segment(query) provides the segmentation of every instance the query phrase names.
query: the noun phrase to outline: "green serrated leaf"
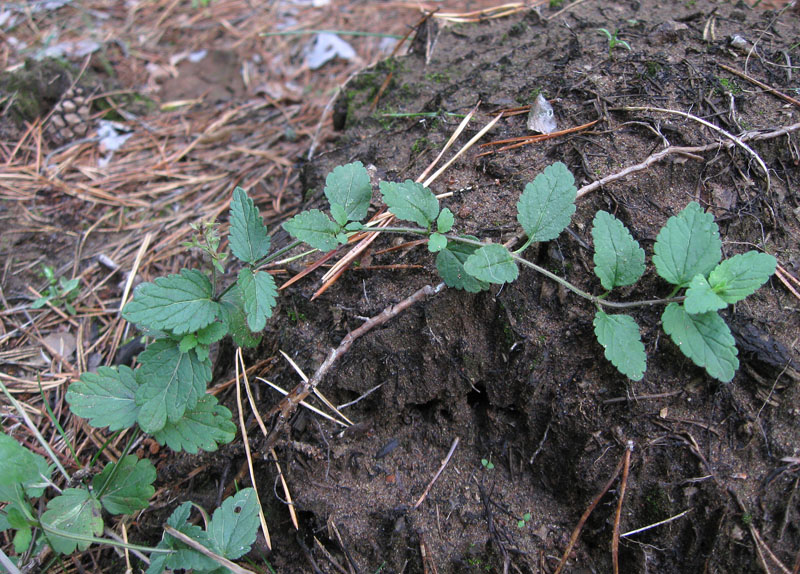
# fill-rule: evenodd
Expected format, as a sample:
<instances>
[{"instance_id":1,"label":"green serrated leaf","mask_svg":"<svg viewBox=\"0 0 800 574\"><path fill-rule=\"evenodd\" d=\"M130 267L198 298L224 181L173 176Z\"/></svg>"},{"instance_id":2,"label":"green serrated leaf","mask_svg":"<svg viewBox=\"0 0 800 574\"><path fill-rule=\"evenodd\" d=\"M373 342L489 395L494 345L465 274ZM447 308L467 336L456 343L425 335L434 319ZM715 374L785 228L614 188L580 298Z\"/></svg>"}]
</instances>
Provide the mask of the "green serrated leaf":
<instances>
[{"instance_id":1,"label":"green serrated leaf","mask_svg":"<svg viewBox=\"0 0 800 574\"><path fill-rule=\"evenodd\" d=\"M193 333L185 335L180 339L179 345L179 349L182 353L186 353L195 348L198 343L196 335Z\"/></svg>"},{"instance_id":2,"label":"green serrated leaf","mask_svg":"<svg viewBox=\"0 0 800 574\"><path fill-rule=\"evenodd\" d=\"M687 313L692 314L699 314L723 309L728 305L725 301L713 291L711 286L706 278L703 275L699 274L692 279L686 292L686 298L684 301L684 307Z\"/></svg>"},{"instance_id":3,"label":"green serrated leaf","mask_svg":"<svg viewBox=\"0 0 800 574\"><path fill-rule=\"evenodd\" d=\"M226 499L219 508L214 511L208 530L208 534L217 552L229 559L234 560L242 556L248 552L255 541L259 524L258 503L254 488L244 488L235 495Z\"/></svg>"},{"instance_id":4,"label":"green serrated leaf","mask_svg":"<svg viewBox=\"0 0 800 574\"><path fill-rule=\"evenodd\" d=\"M753 293L764 284L775 271L777 263L776 259L771 255L754 251L734 256L721 262L709 275L709 283L712 290L724 301L728 303L735 303L745 298Z\"/></svg>"},{"instance_id":5,"label":"green serrated leaf","mask_svg":"<svg viewBox=\"0 0 800 574\"><path fill-rule=\"evenodd\" d=\"M706 213L698 203L692 202L677 215L670 217L658 235L654 247L653 262L659 275L672 284L685 288L698 273L706 277L721 259L721 242L718 228L711 213Z\"/></svg>"},{"instance_id":6,"label":"green serrated leaf","mask_svg":"<svg viewBox=\"0 0 800 574\"><path fill-rule=\"evenodd\" d=\"M13 538L13 545L15 550L18 554L22 554L28 550L33 538L32 528L29 525L18 528Z\"/></svg>"},{"instance_id":7,"label":"green serrated leaf","mask_svg":"<svg viewBox=\"0 0 800 574\"><path fill-rule=\"evenodd\" d=\"M50 474L50 469L45 458L32 452L20 444L13 438L0 431L0 484L0 502L22 502L20 489L24 489L27 496L36 497L40 496L47 485Z\"/></svg>"},{"instance_id":8,"label":"green serrated leaf","mask_svg":"<svg viewBox=\"0 0 800 574\"><path fill-rule=\"evenodd\" d=\"M443 235L439 233L432 233L429 238L428 243L428 248L431 253L439 252L447 246L447 238Z\"/></svg>"},{"instance_id":9,"label":"green serrated leaf","mask_svg":"<svg viewBox=\"0 0 800 574\"><path fill-rule=\"evenodd\" d=\"M338 204L343 208L348 221L360 221L366 217L372 194L372 189L369 174L360 161L358 161L337 167L327 175L324 192L331 205Z\"/></svg>"},{"instance_id":10,"label":"green serrated leaf","mask_svg":"<svg viewBox=\"0 0 800 574\"><path fill-rule=\"evenodd\" d=\"M358 222L349 222L344 228L344 230L348 232L359 231L363 229L364 229L364 225L362 223Z\"/></svg>"},{"instance_id":11,"label":"green serrated leaf","mask_svg":"<svg viewBox=\"0 0 800 574\"><path fill-rule=\"evenodd\" d=\"M166 444L170 448L177 452L183 450L191 454L196 454L200 448L208 453L217 450L219 444L227 444L235 438L236 432L236 426L232 421L232 413L225 407L218 404L216 397L208 394L201 398L193 409L187 409L182 418L175 423L167 422L166 426L152 435L162 445Z\"/></svg>"},{"instance_id":12,"label":"green serrated leaf","mask_svg":"<svg viewBox=\"0 0 800 574\"><path fill-rule=\"evenodd\" d=\"M454 222L454 216L452 212L447 208L443 208L439 214L437 221L437 231L442 234L447 233L452 229Z\"/></svg>"},{"instance_id":13,"label":"green serrated leaf","mask_svg":"<svg viewBox=\"0 0 800 574\"><path fill-rule=\"evenodd\" d=\"M80 380L70 385L65 397L70 406L70 410L76 415L88 420L89 424L96 428L108 427L111 432L131 427L136 421L140 408L136 405L135 394L139 386L132 368L122 365L117 368L100 366L95 373L86 372L81 375Z\"/></svg>"},{"instance_id":14,"label":"green serrated leaf","mask_svg":"<svg viewBox=\"0 0 800 574\"><path fill-rule=\"evenodd\" d=\"M517 219L531 242L537 242L548 241L555 238L567 227L576 208L575 203L577 193L573 176L564 163L557 162L549 166L530 183L525 188L517 204Z\"/></svg>"},{"instance_id":15,"label":"green serrated leaf","mask_svg":"<svg viewBox=\"0 0 800 574\"><path fill-rule=\"evenodd\" d=\"M292 236L323 252L329 251L336 248L339 243L336 237L341 227L329 218L326 214L316 209L301 212L283 224L283 228Z\"/></svg>"},{"instance_id":16,"label":"green serrated leaf","mask_svg":"<svg viewBox=\"0 0 800 574\"><path fill-rule=\"evenodd\" d=\"M141 365L136 372L137 380L141 383L136 392L136 404L141 408L137 419L140 427L146 432L152 434L163 428L168 420L173 423L179 420L187 409L193 409L200 397L204 396L207 384L211 379L211 370L209 361L200 361L195 352L181 353L175 341L162 339L151 344L138 358Z\"/></svg>"},{"instance_id":17,"label":"green serrated leaf","mask_svg":"<svg viewBox=\"0 0 800 574\"><path fill-rule=\"evenodd\" d=\"M114 464L110 463L106 465L102 472L94 477L92 483L95 494L100 492L100 502L107 511L112 514L131 514L138 510L147 508L155 490L152 484L156 478L156 471L151 461L147 459L140 460L134 455L127 455L116 463L116 470Z\"/></svg>"},{"instance_id":18,"label":"green serrated leaf","mask_svg":"<svg viewBox=\"0 0 800 574\"><path fill-rule=\"evenodd\" d=\"M183 569L191 569L195 572L202 573L218 572L219 565L211 559L190 548L169 534L165 532L156 548L175 550L170 554L151 554L151 564L146 574L161 574L166 569L176 570ZM211 549L211 543L206 532L199 527L188 522L192 507L192 502L185 502L177 508L167 520L167 524L206 547Z\"/></svg>"},{"instance_id":19,"label":"green serrated leaf","mask_svg":"<svg viewBox=\"0 0 800 574\"><path fill-rule=\"evenodd\" d=\"M206 345L199 344L193 349L197 357L200 362L205 362L209 360L210 352L210 348Z\"/></svg>"},{"instance_id":20,"label":"green serrated leaf","mask_svg":"<svg viewBox=\"0 0 800 574\"><path fill-rule=\"evenodd\" d=\"M220 303L220 317L237 346L251 348L257 346L261 339L261 335L253 333L249 328L241 299L241 294L238 286L234 285L228 292L224 294Z\"/></svg>"},{"instance_id":21,"label":"green serrated leaf","mask_svg":"<svg viewBox=\"0 0 800 574\"><path fill-rule=\"evenodd\" d=\"M601 311L597 311L593 324L596 337L598 341L604 348L604 355L621 373L633 380L637 381L641 380L646 369L646 358L645 349L642 343L638 325L632 317L623 314L609 315Z\"/></svg>"},{"instance_id":22,"label":"green serrated leaf","mask_svg":"<svg viewBox=\"0 0 800 574\"><path fill-rule=\"evenodd\" d=\"M464 264L464 270L478 280L493 283L501 284L514 281L518 276L518 267L507 248L497 244L489 244L478 249L468 257Z\"/></svg>"},{"instance_id":23,"label":"green serrated leaf","mask_svg":"<svg viewBox=\"0 0 800 574\"><path fill-rule=\"evenodd\" d=\"M101 504L92 496L88 490L81 488L67 488L59 495L49 501L47 505L47 509L41 516L40 520L43 525L62 531L85 537L99 536L103 531L103 522L101 514ZM63 554L71 554L78 548L84 551L92 542L63 537L47 532L47 538L53 550Z\"/></svg>"},{"instance_id":24,"label":"green serrated leaf","mask_svg":"<svg viewBox=\"0 0 800 574\"><path fill-rule=\"evenodd\" d=\"M344 208L340 204L336 203L331 203L331 214L334 220L338 225L342 227L346 225L348 221L348 217L347 213Z\"/></svg>"},{"instance_id":25,"label":"green serrated leaf","mask_svg":"<svg viewBox=\"0 0 800 574\"><path fill-rule=\"evenodd\" d=\"M738 353L733 336L724 320L715 312L694 315L687 313L683 306L676 303L670 303L662 315L663 328L682 352L698 366L705 368L709 375L723 382L730 382L739 366Z\"/></svg>"},{"instance_id":26,"label":"green serrated leaf","mask_svg":"<svg viewBox=\"0 0 800 574\"><path fill-rule=\"evenodd\" d=\"M222 322L215 322L200 330L196 334L198 343L204 345L209 345L222 339L227 333L226 325Z\"/></svg>"},{"instance_id":27,"label":"green serrated leaf","mask_svg":"<svg viewBox=\"0 0 800 574\"><path fill-rule=\"evenodd\" d=\"M430 189L417 182L407 180L402 183L381 181L379 185L383 199L390 212L400 219L414 222L423 227L428 228L435 222L439 213L439 205L438 200Z\"/></svg>"},{"instance_id":28,"label":"green serrated leaf","mask_svg":"<svg viewBox=\"0 0 800 574\"><path fill-rule=\"evenodd\" d=\"M645 253L621 221L612 215L604 211L600 211L595 215L592 230L595 252L594 256L595 274L600 278L602 286L608 291L615 287L630 285L636 282L642 275L645 269Z\"/></svg>"},{"instance_id":29,"label":"green serrated leaf","mask_svg":"<svg viewBox=\"0 0 800 574\"><path fill-rule=\"evenodd\" d=\"M234 190L230 208L230 225L229 240L231 251L237 258L246 263L253 264L268 254L270 246L270 237L257 208L244 189L238 187Z\"/></svg>"},{"instance_id":30,"label":"green serrated leaf","mask_svg":"<svg viewBox=\"0 0 800 574\"><path fill-rule=\"evenodd\" d=\"M156 278L154 283L143 283L136 288L134 298L123 308L123 317L129 321L153 329L167 329L177 335L181 335L199 330L213 322L217 315L219 306L212 298L213 294L211 282L203 273L197 270L184 269L178 274Z\"/></svg>"},{"instance_id":31,"label":"green serrated leaf","mask_svg":"<svg viewBox=\"0 0 800 574\"><path fill-rule=\"evenodd\" d=\"M243 268L238 275L237 284L241 292L244 304L244 310L247 317L247 324L251 331L256 332L263 330L266 325L266 319L272 316L272 310L277 302L277 288L274 280L270 274L262 271L254 273L249 268Z\"/></svg>"},{"instance_id":32,"label":"green serrated leaf","mask_svg":"<svg viewBox=\"0 0 800 574\"><path fill-rule=\"evenodd\" d=\"M468 273L464 269L464 264L470 255L471 255L479 248L475 246L452 241L447 244L446 248L438 252L436 259L436 265L439 272L448 287L466 290L467 292L476 293L489 288L489 283L479 280Z\"/></svg>"}]
</instances>

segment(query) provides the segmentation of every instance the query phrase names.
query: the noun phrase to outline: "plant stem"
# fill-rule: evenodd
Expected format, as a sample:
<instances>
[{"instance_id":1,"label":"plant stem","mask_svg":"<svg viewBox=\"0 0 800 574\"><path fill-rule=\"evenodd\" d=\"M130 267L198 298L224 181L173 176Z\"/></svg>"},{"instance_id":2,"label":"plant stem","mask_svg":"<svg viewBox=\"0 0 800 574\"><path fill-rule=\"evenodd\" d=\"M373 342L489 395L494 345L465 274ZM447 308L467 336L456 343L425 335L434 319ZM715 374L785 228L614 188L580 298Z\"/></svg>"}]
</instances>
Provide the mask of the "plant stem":
<instances>
[{"instance_id":1,"label":"plant stem","mask_svg":"<svg viewBox=\"0 0 800 574\"><path fill-rule=\"evenodd\" d=\"M257 263L256 267L259 268L273 261L285 253L304 243L299 240L295 240L295 241L280 249L265 258Z\"/></svg>"},{"instance_id":2,"label":"plant stem","mask_svg":"<svg viewBox=\"0 0 800 574\"><path fill-rule=\"evenodd\" d=\"M114 465L106 481L95 494L96 498L99 500L112 482L122 460L128 453L139 433L138 427L135 427L124 449L116 463Z\"/></svg>"},{"instance_id":3,"label":"plant stem","mask_svg":"<svg viewBox=\"0 0 800 574\"><path fill-rule=\"evenodd\" d=\"M599 297L582 290L568 281L540 266L514 253L510 253L511 257L520 264L529 267L542 274L582 297L597 305L620 309L644 306L663 305L673 302L679 302L684 300L684 297L676 297L664 299L654 299L641 301L627 302L619 302L607 301ZM446 235L447 239L481 247L488 245L483 242L462 237Z\"/></svg>"},{"instance_id":4,"label":"plant stem","mask_svg":"<svg viewBox=\"0 0 800 574\"><path fill-rule=\"evenodd\" d=\"M628 302L619 302L607 301L601 296L596 296L584 291L566 280L538 265L522 257L515 252L509 252L512 258L518 263L528 267L558 283L583 298L588 300L596 305L619 309L668 304L672 302L682 302L686 297L673 297L674 292L667 298ZM429 235L429 231L421 228L401 227L383 227L379 228L365 228L359 231L378 233L382 232L399 233L408 233L420 235ZM477 240L449 234L444 234L448 240L476 246L483 247L488 244Z\"/></svg>"}]
</instances>

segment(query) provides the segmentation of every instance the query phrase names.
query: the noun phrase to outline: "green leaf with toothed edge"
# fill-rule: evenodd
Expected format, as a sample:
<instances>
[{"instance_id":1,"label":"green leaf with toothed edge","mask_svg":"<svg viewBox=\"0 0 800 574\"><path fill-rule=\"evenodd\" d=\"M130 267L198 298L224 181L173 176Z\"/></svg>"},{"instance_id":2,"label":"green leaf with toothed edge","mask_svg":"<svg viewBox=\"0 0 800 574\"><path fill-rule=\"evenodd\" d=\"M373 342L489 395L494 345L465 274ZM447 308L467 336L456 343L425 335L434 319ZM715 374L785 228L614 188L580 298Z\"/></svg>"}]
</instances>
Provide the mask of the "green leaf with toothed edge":
<instances>
[{"instance_id":1,"label":"green leaf with toothed edge","mask_svg":"<svg viewBox=\"0 0 800 574\"><path fill-rule=\"evenodd\" d=\"M235 284L222 296L220 303L220 317L230 335L237 346L251 348L257 346L261 339L261 335L254 333L249 329L239 286Z\"/></svg>"},{"instance_id":2,"label":"green leaf with toothed edge","mask_svg":"<svg viewBox=\"0 0 800 574\"><path fill-rule=\"evenodd\" d=\"M66 395L72 413L87 420L91 426L97 428L108 427L111 432L131 427L136 421L139 411L135 398L139 384L135 376L135 372L129 367L122 365L117 368L100 366L95 373L86 372L81 375L80 380L70 385Z\"/></svg>"},{"instance_id":3,"label":"green leaf with toothed edge","mask_svg":"<svg viewBox=\"0 0 800 574\"><path fill-rule=\"evenodd\" d=\"M126 304L123 310L123 316L126 320L152 329L172 331L175 335L183 335L203 328L213 322L219 311L219 306L213 299L213 288L209 279L201 272L197 270L184 269L178 274L156 278L153 283L143 283L136 288L133 300Z\"/></svg>"},{"instance_id":4,"label":"green leaf with toothed edge","mask_svg":"<svg viewBox=\"0 0 800 574\"><path fill-rule=\"evenodd\" d=\"M598 211L595 216L592 229L595 252L594 256L595 274L600 278L602 286L609 291L615 287L630 285L634 283L641 277L645 270L645 252L633 238L624 224L612 215L604 211Z\"/></svg>"},{"instance_id":5,"label":"green leaf with toothed edge","mask_svg":"<svg viewBox=\"0 0 800 574\"><path fill-rule=\"evenodd\" d=\"M702 274L697 274L691 281L686 292L686 298L684 301L684 307L687 313L692 314L699 314L724 309L727 305L726 301L721 298L718 294L714 292L707 279Z\"/></svg>"},{"instance_id":6,"label":"green leaf with toothed edge","mask_svg":"<svg viewBox=\"0 0 800 574\"><path fill-rule=\"evenodd\" d=\"M277 289L274 280L270 274L262 271L253 272L247 268L243 268L240 272L237 280L237 284L242 294L244 305L244 310L247 317L247 324L251 331L256 332L263 330L266 325L266 319L272 316L272 310L277 302Z\"/></svg>"},{"instance_id":7,"label":"green leaf with toothed edge","mask_svg":"<svg viewBox=\"0 0 800 574\"><path fill-rule=\"evenodd\" d=\"M575 203L577 192L572 174L563 162L557 162L547 167L531 182L527 184L517 204L517 219L531 242L537 242L548 241L555 238L567 227L576 208Z\"/></svg>"},{"instance_id":8,"label":"green leaf with toothed edge","mask_svg":"<svg viewBox=\"0 0 800 574\"><path fill-rule=\"evenodd\" d=\"M331 251L339 245L337 235L340 231L340 226L320 210L312 209L298 214L283 224L283 228L292 236L323 252Z\"/></svg>"},{"instance_id":9,"label":"green leaf with toothed edge","mask_svg":"<svg viewBox=\"0 0 800 574\"><path fill-rule=\"evenodd\" d=\"M470 255L476 251L479 247L458 242L450 241L445 248L437 253L436 264L439 273L447 286L452 288L461 289L471 293L476 293L489 288L489 283L476 278L465 271L464 264ZM478 239L473 237L469 239Z\"/></svg>"},{"instance_id":10,"label":"green leaf with toothed edge","mask_svg":"<svg viewBox=\"0 0 800 574\"><path fill-rule=\"evenodd\" d=\"M431 190L420 183L407 180L402 183L381 181L379 185L385 203L389 209L398 219L411 221L427 229L435 222L439 213L439 204L438 200Z\"/></svg>"},{"instance_id":11,"label":"green leaf with toothed edge","mask_svg":"<svg viewBox=\"0 0 800 574\"><path fill-rule=\"evenodd\" d=\"M206 394L197 403L194 408L185 410L183 417L174 423L168 421L162 429L152 434L161 446L165 444L175 452L185 451L191 454L196 454L201 449L207 452L217 451L218 445L230 443L235 437L237 428L232 421L232 414L230 410L219 404L215 396Z\"/></svg>"},{"instance_id":12,"label":"green leaf with toothed edge","mask_svg":"<svg viewBox=\"0 0 800 574\"><path fill-rule=\"evenodd\" d=\"M85 488L68 488L63 490L62 494L50 500L47 505L47 510L42 514L40 519L42 524L58 530L86 537L99 536L103 531L103 520L101 514L101 503ZM77 549L86 550L92 542L84 540L76 540L51 533L47 533L47 539L54 551L63 554L72 554Z\"/></svg>"},{"instance_id":13,"label":"green leaf with toothed edge","mask_svg":"<svg viewBox=\"0 0 800 574\"><path fill-rule=\"evenodd\" d=\"M360 221L366 217L372 194L372 189L369 174L361 162L358 161L336 167L326 178L326 184L324 192L332 207L335 203L340 206L347 220L354 221ZM340 221L338 217L334 217L341 226L346 222Z\"/></svg>"},{"instance_id":14,"label":"green leaf with toothed edge","mask_svg":"<svg viewBox=\"0 0 800 574\"><path fill-rule=\"evenodd\" d=\"M714 292L726 303L735 303L745 298L753 293L764 284L775 271L777 264L776 258L771 255L754 251L734 256L721 262L710 274L708 281Z\"/></svg>"},{"instance_id":15,"label":"green leaf with toothed edge","mask_svg":"<svg viewBox=\"0 0 800 574\"><path fill-rule=\"evenodd\" d=\"M253 201L241 187L235 187L230 206L230 223L229 242L232 253L241 261L252 264L268 254L271 241L266 227Z\"/></svg>"},{"instance_id":16,"label":"green leaf with toothed edge","mask_svg":"<svg viewBox=\"0 0 800 574\"><path fill-rule=\"evenodd\" d=\"M136 392L136 403L140 408L137 420L140 427L146 432L151 434L163 428L168 421L174 422L180 419L186 410L194 408L198 401L205 393L207 384L211 379L211 366L208 360L201 361L193 350L183 354L174 340L160 339L151 344L138 357L141 366L135 371L137 380L141 383Z\"/></svg>"},{"instance_id":17,"label":"green leaf with toothed edge","mask_svg":"<svg viewBox=\"0 0 800 574\"><path fill-rule=\"evenodd\" d=\"M707 277L721 259L721 242L718 228L711 213L706 213L698 203L692 201L678 215L670 217L658 235L654 247L653 263L659 275L674 285L686 287L698 273Z\"/></svg>"},{"instance_id":18,"label":"green leaf with toothed edge","mask_svg":"<svg viewBox=\"0 0 800 574\"><path fill-rule=\"evenodd\" d=\"M31 497L40 497L48 483L51 472L46 459L22 446L18 441L3 432L0 432L0 483L0 502L24 502L24 497L23 493Z\"/></svg>"},{"instance_id":19,"label":"green leaf with toothed edge","mask_svg":"<svg viewBox=\"0 0 800 574\"><path fill-rule=\"evenodd\" d=\"M623 374L633 380L637 381L641 380L646 369L646 358L645 349L642 343L638 325L632 317L623 314L609 315L601 311L597 311L593 324L596 337L598 341L604 348L605 357Z\"/></svg>"},{"instance_id":20,"label":"green leaf with toothed edge","mask_svg":"<svg viewBox=\"0 0 800 574\"><path fill-rule=\"evenodd\" d=\"M663 329L683 353L698 366L705 368L709 375L723 382L731 382L739 365L738 351L729 328L722 318L715 312L710 312L694 315L687 313L683 306L676 303L670 303L662 314Z\"/></svg>"},{"instance_id":21,"label":"green leaf with toothed edge","mask_svg":"<svg viewBox=\"0 0 800 574\"><path fill-rule=\"evenodd\" d=\"M101 473L95 476L92 481L93 491L100 494L100 502L107 511L112 514L130 514L149 507L149 500L156 491L152 485L156 478L156 471L150 459L139 459L134 455L127 455L115 464L111 463L107 464Z\"/></svg>"},{"instance_id":22,"label":"green leaf with toothed edge","mask_svg":"<svg viewBox=\"0 0 800 574\"><path fill-rule=\"evenodd\" d=\"M450 209L444 207L439 214L437 221L437 231L443 234L448 233L452 229L454 222L454 216Z\"/></svg>"},{"instance_id":23,"label":"green leaf with toothed edge","mask_svg":"<svg viewBox=\"0 0 800 574\"><path fill-rule=\"evenodd\" d=\"M430 252L435 253L440 251L446 247L447 243L447 238L443 235L439 233L432 233L429 238L428 243L428 248Z\"/></svg>"},{"instance_id":24,"label":"green leaf with toothed edge","mask_svg":"<svg viewBox=\"0 0 800 574\"><path fill-rule=\"evenodd\" d=\"M246 488L224 501L220 507L215 510L208 528L208 534L214 547L218 553L232 560L239 558L248 552L255 541L259 523L258 503L255 492L252 488Z\"/></svg>"},{"instance_id":25,"label":"green leaf with toothed edge","mask_svg":"<svg viewBox=\"0 0 800 574\"><path fill-rule=\"evenodd\" d=\"M468 257L464 265L464 270L478 280L499 284L515 281L518 276L518 267L507 248L502 245L494 244L488 244L481 247Z\"/></svg>"}]
</instances>

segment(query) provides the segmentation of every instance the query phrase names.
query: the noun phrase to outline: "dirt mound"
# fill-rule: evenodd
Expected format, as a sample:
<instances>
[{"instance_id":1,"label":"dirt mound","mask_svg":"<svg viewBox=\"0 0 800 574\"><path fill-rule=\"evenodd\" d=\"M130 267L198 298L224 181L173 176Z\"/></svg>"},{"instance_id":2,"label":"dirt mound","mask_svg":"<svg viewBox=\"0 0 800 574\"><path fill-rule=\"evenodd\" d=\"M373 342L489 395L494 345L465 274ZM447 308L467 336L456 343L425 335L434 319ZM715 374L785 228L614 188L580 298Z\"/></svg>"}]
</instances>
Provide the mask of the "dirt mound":
<instances>
[{"instance_id":1,"label":"dirt mound","mask_svg":"<svg viewBox=\"0 0 800 574\"><path fill-rule=\"evenodd\" d=\"M799 541L797 496L798 414L797 362L798 302L776 279L726 316L736 333L742 366L731 385L716 384L659 334L660 308L637 311L650 363L643 382L631 383L606 362L592 332L592 307L526 270L518 282L475 295L449 289L359 340L323 385L333 403L347 403L382 385L346 411L359 430L340 433L330 425L300 413L279 451L301 518L300 552L321 571L336 571L333 562L360 572L553 572L583 511L618 469L629 441L634 444L619 528L622 533L674 518L665 524L622 539L619 559L622 572L763 572L776 567L755 542L755 532L784 564L792 564ZM529 254L529 258L589 290L600 292L592 273L590 222L596 210L612 210L650 254L659 228L690 201L697 200L717 216L727 257L756 244L794 270L798 255L796 134L751 143L770 171L769 188L755 158L739 145L717 146L720 136L687 116L629 107L649 107L689 112L735 134L767 133L797 123L799 109L721 66L739 69L786 94L796 93L781 54L797 48L798 17L705 2L657 3L644 1L610 5L587 3L548 20L555 11L427 30L410 56L385 62L352 78L338 98L335 121L343 130L335 148L306 165L304 189L321 190L324 176L335 166L357 159L373 166L376 179L414 179L438 153L463 115L478 103L483 122L502 109L530 105L540 93L552 103L560 129L600 121L583 133L479 157L473 148L432 186L436 193L453 192L443 203L456 214L457 230L502 242L516 234L515 205L523 186L554 161L566 162L580 187L641 162L669 145L698 149L672 155L584 195L569 233ZM381 254L393 238L381 238L365 258L317 301L308 301L318 284L290 288L283 304L296 321L278 328L278 345L311 371L348 331L425 284L438 282L431 255L422 247ZM611 572L611 530L620 486L619 480L590 517L568 563L573 572ZM488 138L497 140L527 135L525 115L502 120ZM272 554L272 563L280 572L309 571L296 563L294 540ZM425 501L413 507L457 437L458 447ZM651 272L637 296L664 297L666 286ZM293 387L295 374L281 367L271 378ZM602 27L631 45L611 49ZM376 265L420 265L420 270L379 269Z\"/></svg>"}]
</instances>

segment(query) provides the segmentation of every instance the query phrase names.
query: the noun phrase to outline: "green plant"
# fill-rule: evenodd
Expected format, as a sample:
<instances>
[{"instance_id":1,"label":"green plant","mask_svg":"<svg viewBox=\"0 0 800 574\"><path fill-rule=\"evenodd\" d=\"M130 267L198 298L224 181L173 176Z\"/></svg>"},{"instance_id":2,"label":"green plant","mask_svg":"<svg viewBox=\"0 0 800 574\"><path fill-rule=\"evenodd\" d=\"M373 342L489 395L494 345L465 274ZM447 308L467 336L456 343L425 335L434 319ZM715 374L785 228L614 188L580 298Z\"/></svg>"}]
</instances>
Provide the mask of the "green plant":
<instances>
[{"instance_id":1,"label":"green plant","mask_svg":"<svg viewBox=\"0 0 800 574\"><path fill-rule=\"evenodd\" d=\"M46 292L32 303L31 307L37 309L42 307L49 303L57 307L64 307L69 314L76 315L76 310L72 304L79 294L80 278L75 278L67 280L63 276L56 278L54 270L51 266L46 265L42 265L42 274L48 282Z\"/></svg>"},{"instance_id":2,"label":"green plant","mask_svg":"<svg viewBox=\"0 0 800 574\"><path fill-rule=\"evenodd\" d=\"M238 558L248 551L255 540L258 524L258 506L252 489L245 489L224 501L221 507L216 510L206 532L186 521L191 505L188 501L177 509L167 523L193 541L192 547L166 533L156 549L100 538L105 528L102 510L112 515L132 514L148 507L150 498L154 493L155 468L149 460L127 454L135 435L128 442L122 457L115 463L109 463L98 473L86 478L70 477L53 453L48 450L54 465L49 464L44 457L29 450L5 433L0 433L0 501L6 504L0 511L0 532L14 529L13 546L18 555L38 554L46 544L57 554L70 554L78 550L86 550L93 542L152 553L148 574L160 574L164 568L191 568L196 572L219 571L220 563L195 548L202 547L227 560ZM69 483L67 488L57 489L51 478L56 465ZM46 496L46 490L55 490L55 496Z\"/></svg>"},{"instance_id":3,"label":"green plant","mask_svg":"<svg viewBox=\"0 0 800 574\"><path fill-rule=\"evenodd\" d=\"M737 352L730 329L717 312L755 292L774 272L776 261L771 255L752 251L721 261L721 239L712 215L693 202L666 223L655 242L653 261L657 273L674 287L666 298L645 301L613 302L606 299L613 288L634 285L645 272L645 254L622 223L609 213L599 211L593 220L592 235L595 243L594 270L605 290L601 295L592 295L553 273L520 256L532 243L555 239L568 225L575 210L576 189L573 176L560 161L548 167L526 186L517 205L517 219L528 238L521 248L512 252L502 245L482 242L475 237L448 234L454 225L454 215L446 208L440 210L438 200L429 189L416 182L380 182L383 201L398 219L411 221L421 227L384 227L375 230L356 221L365 215L369 191L366 171L360 177L363 187L349 185L348 203L359 206L358 214L337 204L344 200L332 198L327 189L333 220L318 209L301 213L283 225L290 234L322 251L329 251L347 240L348 234L355 231L413 233L428 236L428 250L436 254L436 267L448 286L472 292L484 291L491 284L502 284L517 280L521 264L557 282L595 305L594 332L608 359L622 374L639 381L646 370L646 357L638 326L632 316L620 313L610 314L605 311L665 304L662 320L664 330L684 354L713 377L725 382L732 380L738 365ZM364 167L351 164L337 168L327 177L329 187L346 173L348 182Z\"/></svg>"},{"instance_id":4,"label":"green plant","mask_svg":"<svg viewBox=\"0 0 800 574\"><path fill-rule=\"evenodd\" d=\"M531 519L531 514L529 513L525 513L517 522L518 529L519 528L524 528L526 525Z\"/></svg>"},{"instance_id":5,"label":"green plant","mask_svg":"<svg viewBox=\"0 0 800 574\"><path fill-rule=\"evenodd\" d=\"M618 36L619 30L615 30L613 36L607 29L603 28L598 28L597 31L606 37L608 42L608 50L609 58L613 58L613 51L617 46L622 47L631 52L631 47L628 42L619 39Z\"/></svg>"},{"instance_id":6,"label":"green plant","mask_svg":"<svg viewBox=\"0 0 800 574\"><path fill-rule=\"evenodd\" d=\"M481 459L481 464L485 469L490 470L494 469L495 465L489 460L484 458L485 459Z\"/></svg>"}]
</instances>

